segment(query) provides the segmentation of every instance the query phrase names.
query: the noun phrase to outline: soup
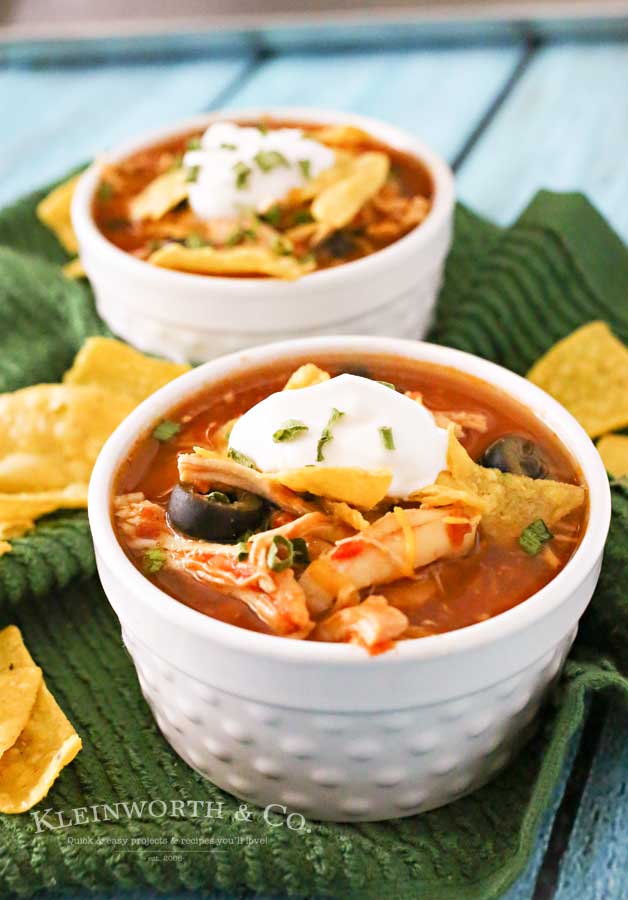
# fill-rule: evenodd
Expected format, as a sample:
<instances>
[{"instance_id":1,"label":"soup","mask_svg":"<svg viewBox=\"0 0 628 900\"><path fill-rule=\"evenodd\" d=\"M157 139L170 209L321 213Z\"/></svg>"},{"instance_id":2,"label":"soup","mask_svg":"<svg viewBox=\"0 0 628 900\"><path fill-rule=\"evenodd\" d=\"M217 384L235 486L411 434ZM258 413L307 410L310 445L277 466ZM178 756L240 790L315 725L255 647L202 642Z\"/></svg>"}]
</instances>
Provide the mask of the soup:
<instances>
[{"instance_id":1,"label":"soup","mask_svg":"<svg viewBox=\"0 0 628 900\"><path fill-rule=\"evenodd\" d=\"M432 185L429 173L416 158L380 142L354 126L327 126L266 121L253 124L214 123L203 133L195 130L141 150L106 168L95 195L93 210L95 222L105 237L122 250L154 265L198 274L291 279L368 256L398 240L422 222L431 207Z\"/></svg>"},{"instance_id":2,"label":"soup","mask_svg":"<svg viewBox=\"0 0 628 900\"><path fill-rule=\"evenodd\" d=\"M376 654L400 641L467 627L499 614L532 596L564 567L577 547L587 519L586 487L572 458L556 437L530 410L493 386L456 370L394 357L374 356L349 366L345 357L327 354L312 361L295 360L248 372L217 384L172 411L137 443L117 476L112 510L119 540L133 563L170 596L202 613L239 627L296 639L352 642Z\"/></svg>"}]
</instances>

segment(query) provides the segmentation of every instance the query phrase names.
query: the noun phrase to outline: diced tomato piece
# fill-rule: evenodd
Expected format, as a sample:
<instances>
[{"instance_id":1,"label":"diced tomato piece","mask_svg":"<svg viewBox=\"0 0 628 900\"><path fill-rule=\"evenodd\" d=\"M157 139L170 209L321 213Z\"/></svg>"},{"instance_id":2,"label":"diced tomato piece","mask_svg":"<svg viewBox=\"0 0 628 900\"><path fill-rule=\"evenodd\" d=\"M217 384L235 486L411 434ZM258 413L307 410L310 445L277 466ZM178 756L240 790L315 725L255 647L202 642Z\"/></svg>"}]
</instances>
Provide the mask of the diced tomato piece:
<instances>
[{"instance_id":1,"label":"diced tomato piece","mask_svg":"<svg viewBox=\"0 0 628 900\"><path fill-rule=\"evenodd\" d=\"M359 539L344 542L337 546L330 555L333 560L347 560L358 556L362 552L366 545L364 541Z\"/></svg>"},{"instance_id":2,"label":"diced tomato piece","mask_svg":"<svg viewBox=\"0 0 628 900\"><path fill-rule=\"evenodd\" d=\"M462 545L465 535L471 531L471 524L467 522L465 523L447 523L447 532L453 546L458 548Z\"/></svg>"}]
</instances>

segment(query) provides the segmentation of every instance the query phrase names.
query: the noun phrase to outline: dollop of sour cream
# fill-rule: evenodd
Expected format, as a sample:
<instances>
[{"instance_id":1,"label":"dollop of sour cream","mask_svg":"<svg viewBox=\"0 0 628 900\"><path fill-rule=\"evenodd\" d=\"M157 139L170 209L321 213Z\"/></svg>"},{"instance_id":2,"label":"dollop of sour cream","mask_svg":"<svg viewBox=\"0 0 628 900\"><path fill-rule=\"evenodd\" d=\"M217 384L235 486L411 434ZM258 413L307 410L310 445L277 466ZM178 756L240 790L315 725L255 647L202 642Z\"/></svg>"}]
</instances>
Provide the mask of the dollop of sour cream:
<instances>
[{"instance_id":1,"label":"dollop of sour cream","mask_svg":"<svg viewBox=\"0 0 628 900\"><path fill-rule=\"evenodd\" d=\"M344 374L313 386L271 394L240 417L231 431L229 448L250 458L263 473L312 465L372 469L388 468L392 473L389 495L402 499L433 482L446 466L448 431L437 426L432 413L419 403L383 383L355 375ZM319 441L327 427L332 437L319 450ZM287 432L291 435L288 439L277 439Z\"/></svg>"},{"instance_id":2,"label":"dollop of sour cream","mask_svg":"<svg viewBox=\"0 0 628 900\"><path fill-rule=\"evenodd\" d=\"M224 122L211 124L201 138L199 148L187 150L182 162L191 173L189 192L189 202L195 214L201 219L233 218L247 210L263 212L282 199L293 189L301 186L335 163L335 154L330 148L306 136L300 129L282 128L265 131L259 128Z\"/></svg>"}]
</instances>

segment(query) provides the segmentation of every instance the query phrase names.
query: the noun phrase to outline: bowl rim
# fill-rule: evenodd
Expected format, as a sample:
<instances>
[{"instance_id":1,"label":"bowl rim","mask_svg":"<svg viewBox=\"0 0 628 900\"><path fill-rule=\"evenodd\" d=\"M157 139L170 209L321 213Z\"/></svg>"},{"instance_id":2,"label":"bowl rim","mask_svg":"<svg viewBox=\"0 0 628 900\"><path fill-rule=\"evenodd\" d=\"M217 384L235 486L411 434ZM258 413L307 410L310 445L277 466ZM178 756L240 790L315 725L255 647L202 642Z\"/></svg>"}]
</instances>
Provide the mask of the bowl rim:
<instances>
[{"instance_id":1,"label":"bowl rim","mask_svg":"<svg viewBox=\"0 0 628 900\"><path fill-rule=\"evenodd\" d=\"M124 268L129 276L143 277L151 284L174 290L216 290L229 296L274 295L278 290L291 296L296 292L307 293L314 289L325 290L339 284L348 277L371 277L375 272L396 267L430 241L433 235L439 233L452 214L455 198L454 176L449 166L441 156L412 134L382 120L353 113L313 107L269 106L265 107L225 108L145 131L141 135L120 143L92 163L80 177L75 189L71 209L72 222L80 244L89 245L109 264ZM332 268L313 272L295 281L202 275L159 268L136 258L108 241L95 224L92 213L92 201L104 165L160 141L225 118L238 119L253 119L264 117L304 122L336 123L356 125L394 147L413 154L422 162L431 176L434 188L432 206L424 221L403 237L373 254Z\"/></svg>"},{"instance_id":2,"label":"bowl rim","mask_svg":"<svg viewBox=\"0 0 628 900\"><path fill-rule=\"evenodd\" d=\"M473 650L531 626L560 606L588 576L601 556L610 523L611 505L609 481L601 459L592 441L576 420L560 404L534 384L503 367L466 352L426 342L376 337L345 336L307 338L266 344L223 356L204 364L170 382L141 403L110 436L96 461L89 487L88 514L97 556L124 579L125 588L141 595L141 602L148 605L156 616L208 640L250 654L300 663L326 663L354 665L374 660L360 648L344 644L288 640L243 629L209 617L171 597L146 578L129 560L117 539L111 519L111 496L114 478L126 453L153 423L179 403L215 381L282 358L303 357L309 353L336 352L395 355L458 369L488 382L529 406L541 421L564 443L582 471L589 495L589 518L580 545L563 569L548 584L516 606L485 621L444 633L398 643L393 649L375 658L378 664L424 660Z\"/></svg>"}]
</instances>

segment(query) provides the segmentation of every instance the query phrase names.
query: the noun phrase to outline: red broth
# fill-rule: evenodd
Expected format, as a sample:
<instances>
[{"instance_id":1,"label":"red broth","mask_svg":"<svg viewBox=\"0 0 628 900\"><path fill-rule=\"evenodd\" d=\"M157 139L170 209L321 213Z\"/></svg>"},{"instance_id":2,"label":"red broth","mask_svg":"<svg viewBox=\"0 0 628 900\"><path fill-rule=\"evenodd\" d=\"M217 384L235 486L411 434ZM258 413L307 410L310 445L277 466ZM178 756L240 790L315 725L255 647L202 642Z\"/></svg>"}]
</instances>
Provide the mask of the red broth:
<instances>
[{"instance_id":1,"label":"red broth","mask_svg":"<svg viewBox=\"0 0 628 900\"><path fill-rule=\"evenodd\" d=\"M282 388L292 371L305 362L312 361L333 375L348 371L393 383L400 390L420 391L425 405L433 411L462 410L484 414L488 427L484 433L467 431L461 441L471 456L477 460L485 448L502 435L517 434L537 442L549 464L549 476L558 481L583 484L582 474L556 436L523 405L488 383L450 368L388 356L370 356L348 362L345 356L320 354L313 358L285 361L219 382L170 412L167 417L182 423L182 430L170 443L160 443L148 434L138 441L116 477L115 494L142 491L148 499L166 507L171 489L178 482L177 455L199 445L212 448L212 436L227 420L239 415L271 393ZM514 541L508 545L492 543L482 534L467 557L433 563L413 579L402 579L376 590L407 615L416 637L450 631L490 618L519 604L543 587L563 568L577 547L587 521L586 505L557 524L551 547L555 560L551 566L544 555L530 556ZM157 585L177 600L205 614L231 624L261 632L270 631L241 601L169 572L159 572L152 577ZM127 550L130 559L140 568L138 560Z\"/></svg>"},{"instance_id":2,"label":"red broth","mask_svg":"<svg viewBox=\"0 0 628 900\"><path fill-rule=\"evenodd\" d=\"M417 158L365 135L365 141L350 146L352 152L380 151L386 153L392 162L388 181L373 201L366 205L347 226L334 232L322 243L312 246L308 243L307 227L301 237L295 227L307 220L309 203L283 206L280 217L272 222L279 235L292 238L295 256L314 255L317 269L323 269L360 258L382 249L400 238L415 226L409 216L407 228L403 223L404 213L416 198L423 198L423 217L429 211L433 193L432 179L428 171ZM93 213L96 224L104 236L117 247L142 259L147 259L155 249L167 242L183 242L190 237L206 239L212 245L213 239L205 223L196 217L186 201L155 222L149 221L132 222L129 213L129 204L150 182L179 163L190 140L200 138L201 132L191 131L138 151L119 162L107 167L95 195ZM269 120L263 124L268 128L291 127L311 131L314 138L319 125ZM227 237L227 246L232 244L237 228Z\"/></svg>"}]
</instances>

